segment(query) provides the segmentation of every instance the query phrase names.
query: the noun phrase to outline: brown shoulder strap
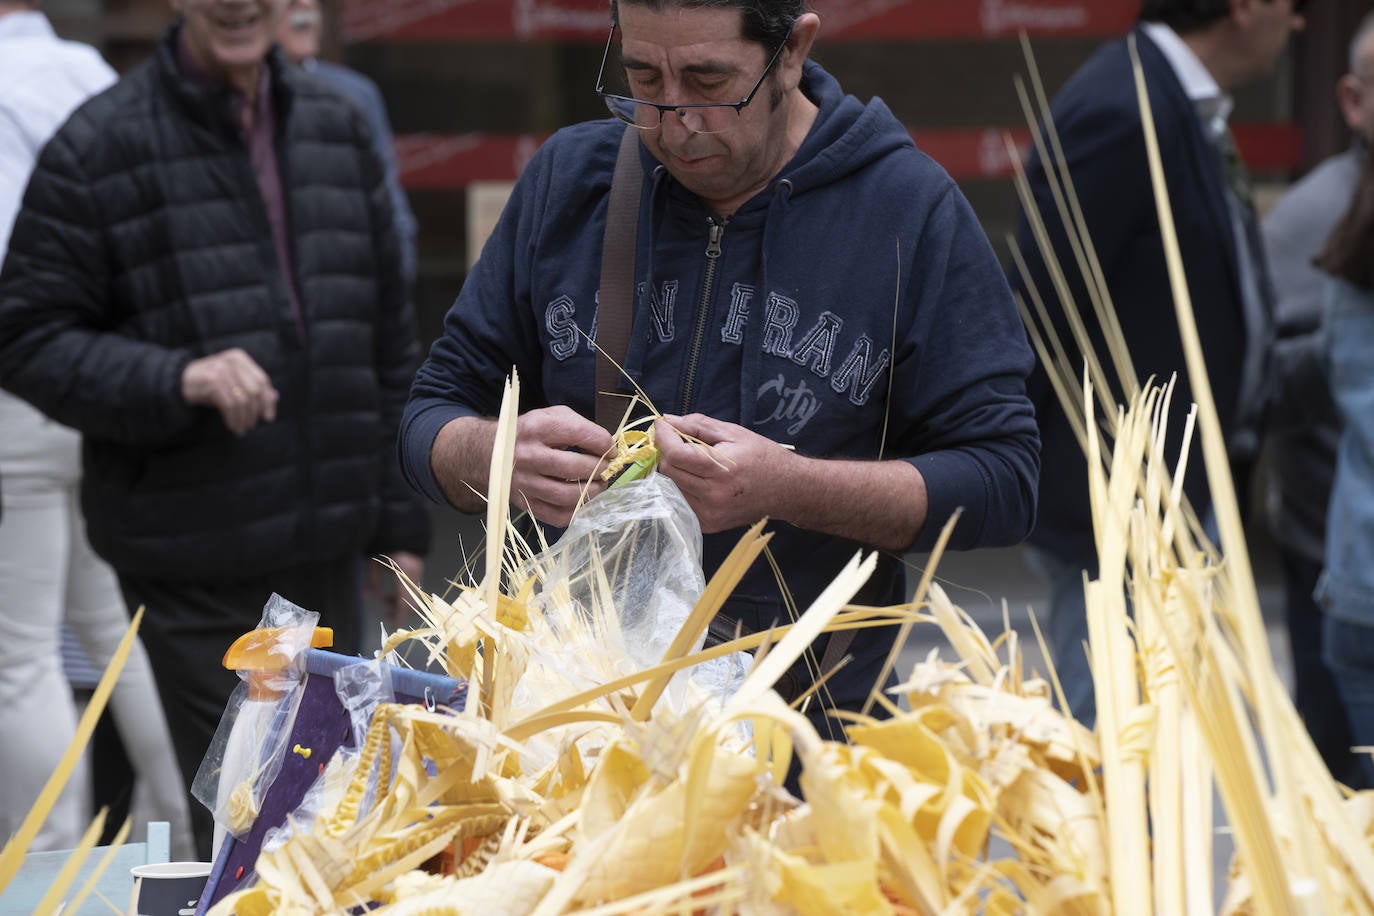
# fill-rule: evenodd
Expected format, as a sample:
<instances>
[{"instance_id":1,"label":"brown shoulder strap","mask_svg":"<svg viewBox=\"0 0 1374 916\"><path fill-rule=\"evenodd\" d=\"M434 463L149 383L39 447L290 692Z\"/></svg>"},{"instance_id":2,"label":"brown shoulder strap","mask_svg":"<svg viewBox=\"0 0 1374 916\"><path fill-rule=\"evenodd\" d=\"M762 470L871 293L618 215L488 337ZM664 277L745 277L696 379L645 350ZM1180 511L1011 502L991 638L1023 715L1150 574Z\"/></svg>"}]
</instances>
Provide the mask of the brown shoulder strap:
<instances>
[{"instance_id":1,"label":"brown shoulder strap","mask_svg":"<svg viewBox=\"0 0 1374 916\"><path fill-rule=\"evenodd\" d=\"M614 395L619 387L620 372L616 364L624 365L632 326L639 208L642 192L643 170L639 155L639 130L627 126L619 150L609 198L604 237L596 322L596 376L595 421L611 432L618 427L626 407L625 399Z\"/></svg>"}]
</instances>

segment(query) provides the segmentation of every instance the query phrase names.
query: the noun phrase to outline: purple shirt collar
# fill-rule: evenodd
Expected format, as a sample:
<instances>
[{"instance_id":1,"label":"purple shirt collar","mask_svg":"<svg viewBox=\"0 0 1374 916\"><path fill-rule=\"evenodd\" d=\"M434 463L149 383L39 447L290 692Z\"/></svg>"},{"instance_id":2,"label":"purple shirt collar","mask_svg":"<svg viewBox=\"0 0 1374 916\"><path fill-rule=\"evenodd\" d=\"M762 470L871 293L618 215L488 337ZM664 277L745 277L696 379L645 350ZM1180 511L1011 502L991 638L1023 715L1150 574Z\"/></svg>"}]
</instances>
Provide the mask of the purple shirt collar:
<instances>
[{"instance_id":1,"label":"purple shirt collar","mask_svg":"<svg viewBox=\"0 0 1374 916\"><path fill-rule=\"evenodd\" d=\"M238 124L242 126L242 109L247 98L236 86L209 73L196 60L189 47L184 24L177 35L176 50L177 67L183 77L197 86L208 88L223 86L230 91L234 106L233 113ZM269 121L274 115L271 96L272 85L271 68L265 58L260 65L254 116L255 125Z\"/></svg>"}]
</instances>

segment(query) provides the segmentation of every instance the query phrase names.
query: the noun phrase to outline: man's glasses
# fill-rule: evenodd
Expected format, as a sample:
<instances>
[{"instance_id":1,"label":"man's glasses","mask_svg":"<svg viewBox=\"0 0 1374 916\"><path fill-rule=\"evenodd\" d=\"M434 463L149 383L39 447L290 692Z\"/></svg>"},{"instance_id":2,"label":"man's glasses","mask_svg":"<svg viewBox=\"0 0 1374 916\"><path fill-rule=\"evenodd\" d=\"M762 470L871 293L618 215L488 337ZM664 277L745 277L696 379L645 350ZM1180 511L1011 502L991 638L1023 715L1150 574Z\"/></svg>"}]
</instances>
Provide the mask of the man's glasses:
<instances>
[{"instance_id":1,"label":"man's glasses","mask_svg":"<svg viewBox=\"0 0 1374 916\"><path fill-rule=\"evenodd\" d=\"M696 133L718 133L730 128L756 95L790 39L791 29L777 47L753 88L739 102L662 104L609 92L605 85L606 68L610 60L618 25L613 23L603 56L595 90L615 117L638 129L651 130L658 128L665 113L676 112L688 129ZM725 114L733 109L734 117Z\"/></svg>"}]
</instances>

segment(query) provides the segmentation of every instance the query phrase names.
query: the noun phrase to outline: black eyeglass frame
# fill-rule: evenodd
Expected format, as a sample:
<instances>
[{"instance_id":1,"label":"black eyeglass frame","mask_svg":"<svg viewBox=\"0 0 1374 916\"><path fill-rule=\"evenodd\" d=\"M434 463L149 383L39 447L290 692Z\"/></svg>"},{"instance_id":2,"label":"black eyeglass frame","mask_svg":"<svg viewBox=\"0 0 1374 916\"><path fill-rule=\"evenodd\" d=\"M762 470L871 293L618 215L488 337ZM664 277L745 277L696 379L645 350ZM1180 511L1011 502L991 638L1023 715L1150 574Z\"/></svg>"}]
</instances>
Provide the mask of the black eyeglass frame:
<instances>
[{"instance_id":1,"label":"black eyeglass frame","mask_svg":"<svg viewBox=\"0 0 1374 916\"><path fill-rule=\"evenodd\" d=\"M681 117L685 111L696 109L723 108L733 109L740 116L744 108L751 103L788 44L795 24L789 26L787 33L773 53L757 82L749 92L738 102L726 103L686 103L674 105L662 104L607 92L604 83L605 72L618 24L613 21L597 77L596 93L607 105L612 114L625 123L643 130L653 130L662 124L664 113L675 112ZM619 115L610 105L614 101L647 106L658 110L658 121L653 127L644 127L633 121L628 121ZM699 133L708 133L713 131L695 131Z\"/></svg>"}]
</instances>

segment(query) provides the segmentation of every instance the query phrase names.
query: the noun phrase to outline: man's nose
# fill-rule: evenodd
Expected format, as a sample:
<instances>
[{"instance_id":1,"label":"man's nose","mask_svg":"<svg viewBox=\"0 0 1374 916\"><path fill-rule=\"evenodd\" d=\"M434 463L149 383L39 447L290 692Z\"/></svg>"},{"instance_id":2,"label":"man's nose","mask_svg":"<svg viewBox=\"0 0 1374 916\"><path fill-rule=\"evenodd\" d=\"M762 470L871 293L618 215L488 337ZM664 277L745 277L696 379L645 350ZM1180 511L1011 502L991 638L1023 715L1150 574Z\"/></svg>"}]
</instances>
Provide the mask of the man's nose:
<instances>
[{"instance_id":1,"label":"man's nose","mask_svg":"<svg viewBox=\"0 0 1374 916\"><path fill-rule=\"evenodd\" d=\"M660 130L664 137L670 140L677 139L687 139L693 132L687 122L690 116L691 109L676 108L662 111L660 118Z\"/></svg>"}]
</instances>

